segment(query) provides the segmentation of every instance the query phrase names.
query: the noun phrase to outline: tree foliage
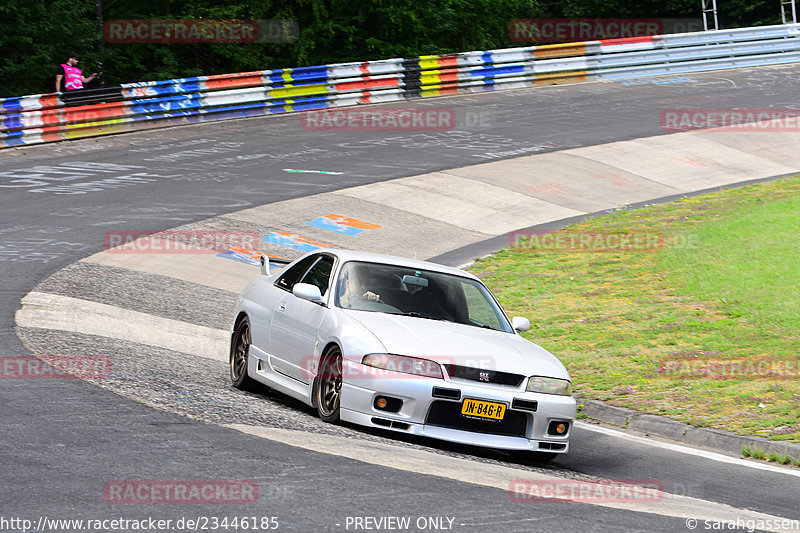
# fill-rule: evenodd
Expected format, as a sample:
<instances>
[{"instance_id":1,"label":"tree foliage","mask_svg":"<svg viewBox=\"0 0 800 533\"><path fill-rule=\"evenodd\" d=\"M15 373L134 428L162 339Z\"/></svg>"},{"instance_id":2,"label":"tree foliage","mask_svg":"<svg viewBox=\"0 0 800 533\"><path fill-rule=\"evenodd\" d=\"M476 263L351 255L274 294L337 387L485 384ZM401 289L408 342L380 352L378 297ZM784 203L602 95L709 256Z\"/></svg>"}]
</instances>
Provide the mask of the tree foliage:
<instances>
[{"instance_id":1,"label":"tree foliage","mask_svg":"<svg viewBox=\"0 0 800 533\"><path fill-rule=\"evenodd\" d=\"M54 70L72 50L82 55L81 66L86 74L102 68L106 84L354 61L520 46L508 37L509 22L515 18L551 17L566 18L700 18L700 0L288 0L240 0L233 2L218 0L3 0L0 7L0 96L52 92ZM294 19L300 27L299 39L293 43L221 44L126 44L101 42L96 11L99 2L103 19ZM780 23L780 0L718 0L721 27L736 27Z\"/></svg>"}]
</instances>

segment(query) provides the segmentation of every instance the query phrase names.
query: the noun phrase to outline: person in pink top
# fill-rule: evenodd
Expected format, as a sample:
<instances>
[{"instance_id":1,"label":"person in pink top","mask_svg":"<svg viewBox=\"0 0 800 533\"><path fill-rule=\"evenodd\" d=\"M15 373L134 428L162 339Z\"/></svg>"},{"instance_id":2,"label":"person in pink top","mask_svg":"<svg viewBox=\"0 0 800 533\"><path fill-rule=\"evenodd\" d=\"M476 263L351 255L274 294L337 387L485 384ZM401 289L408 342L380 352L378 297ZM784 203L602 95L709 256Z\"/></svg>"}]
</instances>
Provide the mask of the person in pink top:
<instances>
[{"instance_id":1,"label":"person in pink top","mask_svg":"<svg viewBox=\"0 0 800 533\"><path fill-rule=\"evenodd\" d=\"M89 82L96 78L98 74L94 73L87 78L82 75L82 71L77 66L80 57L75 53L71 53L68 58L66 63L59 65L56 71L55 82L56 92L61 92L82 89L84 84Z\"/></svg>"}]
</instances>

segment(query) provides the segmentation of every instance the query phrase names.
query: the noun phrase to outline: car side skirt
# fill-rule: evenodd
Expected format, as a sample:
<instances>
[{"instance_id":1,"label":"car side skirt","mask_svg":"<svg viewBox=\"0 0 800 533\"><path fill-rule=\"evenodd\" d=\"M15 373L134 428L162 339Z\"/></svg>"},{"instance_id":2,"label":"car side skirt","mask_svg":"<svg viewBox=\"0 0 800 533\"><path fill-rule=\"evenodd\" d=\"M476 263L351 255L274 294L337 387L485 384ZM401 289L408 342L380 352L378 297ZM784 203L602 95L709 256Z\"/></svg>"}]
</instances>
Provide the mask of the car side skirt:
<instances>
[{"instance_id":1,"label":"car side skirt","mask_svg":"<svg viewBox=\"0 0 800 533\"><path fill-rule=\"evenodd\" d=\"M275 371L269 363L270 357L268 353L256 347L251 345L248 357L248 373L251 378L277 391L292 397L312 407L312 385L303 383L285 375Z\"/></svg>"}]
</instances>

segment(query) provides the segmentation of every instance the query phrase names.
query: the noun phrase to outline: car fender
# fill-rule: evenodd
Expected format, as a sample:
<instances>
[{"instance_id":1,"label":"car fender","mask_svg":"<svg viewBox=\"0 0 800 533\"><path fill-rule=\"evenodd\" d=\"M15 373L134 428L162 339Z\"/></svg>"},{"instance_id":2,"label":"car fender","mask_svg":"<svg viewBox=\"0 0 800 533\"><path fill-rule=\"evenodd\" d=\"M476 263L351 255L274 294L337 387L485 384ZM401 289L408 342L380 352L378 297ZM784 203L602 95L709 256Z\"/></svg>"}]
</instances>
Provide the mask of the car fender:
<instances>
[{"instance_id":1,"label":"car fender","mask_svg":"<svg viewBox=\"0 0 800 533\"><path fill-rule=\"evenodd\" d=\"M320 356L322 350L333 342L340 347L344 358L360 361L366 353L377 353L385 351L385 347L371 331L359 322L347 316L347 312L333 307L331 312L322 323L319 334Z\"/></svg>"}]
</instances>

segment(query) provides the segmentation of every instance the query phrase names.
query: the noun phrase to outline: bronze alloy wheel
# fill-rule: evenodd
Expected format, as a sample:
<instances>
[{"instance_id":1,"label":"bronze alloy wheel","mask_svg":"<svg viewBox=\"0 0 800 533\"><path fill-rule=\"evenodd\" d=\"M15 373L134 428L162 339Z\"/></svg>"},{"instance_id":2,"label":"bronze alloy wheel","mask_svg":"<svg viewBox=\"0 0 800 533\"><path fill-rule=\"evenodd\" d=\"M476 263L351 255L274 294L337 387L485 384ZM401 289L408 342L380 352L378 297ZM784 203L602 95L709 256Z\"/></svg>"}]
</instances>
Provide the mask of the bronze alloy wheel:
<instances>
[{"instance_id":1,"label":"bronze alloy wheel","mask_svg":"<svg viewBox=\"0 0 800 533\"><path fill-rule=\"evenodd\" d=\"M251 341L251 337L249 320L245 316L236 328L231 346L230 361L230 374L232 385L236 388L242 390L248 390L253 383L247 372L247 362L249 349Z\"/></svg>"},{"instance_id":2,"label":"bronze alloy wheel","mask_svg":"<svg viewBox=\"0 0 800 533\"><path fill-rule=\"evenodd\" d=\"M340 349L337 347L332 347L323 357L315 387L317 408L320 418L324 421L330 423L337 423L340 418L339 414L340 408L340 397L342 385L342 358Z\"/></svg>"}]
</instances>

